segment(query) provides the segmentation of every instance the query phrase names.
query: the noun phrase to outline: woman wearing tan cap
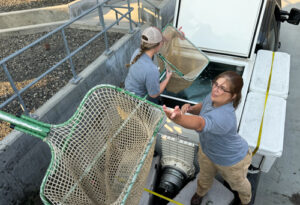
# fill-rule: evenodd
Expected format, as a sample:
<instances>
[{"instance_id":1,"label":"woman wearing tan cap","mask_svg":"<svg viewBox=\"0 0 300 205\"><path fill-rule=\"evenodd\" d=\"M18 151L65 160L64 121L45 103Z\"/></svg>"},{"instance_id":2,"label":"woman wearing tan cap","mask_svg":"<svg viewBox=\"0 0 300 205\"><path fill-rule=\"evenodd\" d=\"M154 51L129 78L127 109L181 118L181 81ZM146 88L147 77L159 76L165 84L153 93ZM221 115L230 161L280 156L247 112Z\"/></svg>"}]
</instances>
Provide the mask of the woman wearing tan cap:
<instances>
[{"instance_id":1,"label":"woman wearing tan cap","mask_svg":"<svg viewBox=\"0 0 300 205\"><path fill-rule=\"evenodd\" d=\"M139 47L134 53L129 64L125 66L129 67L129 72L126 78L125 83L125 89L136 94L141 97L148 95L152 98L157 98L164 90L171 77L172 72L167 71L165 79L161 83L159 79L160 75L157 65L154 64L153 59L154 54L158 53L164 42L164 38L161 32L158 28L154 27L148 27L142 32L140 49Z\"/></svg>"}]
</instances>

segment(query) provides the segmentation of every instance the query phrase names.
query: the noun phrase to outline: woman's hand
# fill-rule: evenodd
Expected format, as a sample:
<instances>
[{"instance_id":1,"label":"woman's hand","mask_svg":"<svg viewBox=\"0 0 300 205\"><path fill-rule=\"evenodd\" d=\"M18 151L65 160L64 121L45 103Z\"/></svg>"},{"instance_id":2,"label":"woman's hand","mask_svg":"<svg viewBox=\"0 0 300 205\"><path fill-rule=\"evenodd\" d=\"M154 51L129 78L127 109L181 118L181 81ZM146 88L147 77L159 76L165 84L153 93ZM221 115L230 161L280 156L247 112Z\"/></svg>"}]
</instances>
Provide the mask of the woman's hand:
<instances>
[{"instance_id":1,"label":"woman's hand","mask_svg":"<svg viewBox=\"0 0 300 205\"><path fill-rule=\"evenodd\" d=\"M173 110L169 109L164 105L163 106L163 110L169 119L173 120L178 118L182 116L182 113L179 107L180 106L176 106Z\"/></svg>"},{"instance_id":2,"label":"woman's hand","mask_svg":"<svg viewBox=\"0 0 300 205\"><path fill-rule=\"evenodd\" d=\"M175 37L177 37L181 39L181 40L185 40L185 34L182 30L182 25L178 30L179 33L175 32L177 33L170 32L166 34L163 34L163 37L166 42L170 41L171 40Z\"/></svg>"},{"instance_id":3,"label":"woman's hand","mask_svg":"<svg viewBox=\"0 0 300 205\"><path fill-rule=\"evenodd\" d=\"M186 39L185 38L185 34L182 30L182 26L177 30L180 32L181 36L179 38L182 40Z\"/></svg>"},{"instance_id":4,"label":"woman's hand","mask_svg":"<svg viewBox=\"0 0 300 205\"><path fill-rule=\"evenodd\" d=\"M191 111L191 105L189 104L184 104L181 109L182 114L183 114L187 113Z\"/></svg>"},{"instance_id":5,"label":"woman's hand","mask_svg":"<svg viewBox=\"0 0 300 205\"><path fill-rule=\"evenodd\" d=\"M170 79L172 75L172 71L170 69L166 68L166 78L169 79Z\"/></svg>"},{"instance_id":6,"label":"woman's hand","mask_svg":"<svg viewBox=\"0 0 300 205\"><path fill-rule=\"evenodd\" d=\"M172 110L173 109L168 109L164 104L163 106L163 110L169 119L170 119L175 123L184 127L184 128L191 129L198 131L202 131L205 125L205 121L203 117L199 116L191 115L184 115L180 109L179 106L177 106Z\"/></svg>"}]
</instances>

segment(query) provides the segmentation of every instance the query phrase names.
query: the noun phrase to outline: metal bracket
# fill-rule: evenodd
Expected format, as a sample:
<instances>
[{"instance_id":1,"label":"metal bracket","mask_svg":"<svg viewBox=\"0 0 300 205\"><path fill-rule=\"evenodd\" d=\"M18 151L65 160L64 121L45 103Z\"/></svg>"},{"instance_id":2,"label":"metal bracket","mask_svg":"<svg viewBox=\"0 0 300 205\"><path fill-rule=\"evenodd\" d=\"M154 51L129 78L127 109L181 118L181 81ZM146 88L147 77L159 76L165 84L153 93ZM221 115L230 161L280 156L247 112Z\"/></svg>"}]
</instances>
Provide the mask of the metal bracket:
<instances>
[{"instance_id":1,"label":"metal bracket","mask_svg":"<svg viewBox=\"0 0 300 205\"><path fill-rule=\"evenodd\" d=\"M109 49L110 50L105 51L105 55L107 56L111 56L113 52L113 51Z\"/></svg>"},{"instance_id":2,"label":"metal bracket","mask_svg":"<svg viewBox=\"0 0 300 205\"><path fill-rule=\"evenodd\" d=\"M71 84L75 84L75 85L79 83L79 82L82 78L83 77L78 77L78 75L75 79L74 77L69 81Z\"/></svg>"}]
</instances>

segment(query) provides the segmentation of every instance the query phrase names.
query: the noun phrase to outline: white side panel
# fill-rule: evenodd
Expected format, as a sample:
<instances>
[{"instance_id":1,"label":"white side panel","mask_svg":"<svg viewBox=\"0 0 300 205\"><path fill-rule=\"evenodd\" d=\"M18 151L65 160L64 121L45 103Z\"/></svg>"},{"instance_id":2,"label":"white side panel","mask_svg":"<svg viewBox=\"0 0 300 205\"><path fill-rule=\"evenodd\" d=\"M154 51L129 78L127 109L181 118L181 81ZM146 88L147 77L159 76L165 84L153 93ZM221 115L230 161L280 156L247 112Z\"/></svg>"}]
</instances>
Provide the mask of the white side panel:
<instances>
[{"instance_id":1,"label":"white side panel","mask_svg":"<svg viewBox=\"0 0 300 205\"><path fill-rule=\"evenodd\" d=\"M177 5L177 9L174 22L178 27L182 26L187 37L198 47L205 50L221 53L236 55L246 57L249 55L252 43L255 36L256 28L258 24L258 19L263 0L228 0L224 1L220 0L212 0L208 1L200 0L195 1L191 0L181 0Z\"/></svg>"},{"instance_id":2,"label":"white side panel","mask_svg":"<svg viewBox=\"0 0 300 205\"><path fill-rule=\"evenodd\" d=\"M262 163L260 171L261 170L263 172L267 172L265 173L269 172L272 166L276 160L278 158L275 156L269 156L271 155L267 156L269 155L265 156L265 157Z\"/></svg>"},{"instance_id":3,"label":"white side panel","mask_svg":"<svg viewBox=\"0 0 300 205\"><path fill-rule=\"evenodd\" d=\"M286 108L286 102L283 98L269 95L267 102L264 118L261 139L259 149L257 153L261 155L273 157L281 157L283 149L284 133L285 122ZM259 134L260 126L262 119L263 112L265 100L265 95L260 93L250 92L247 97L241 121L240 126L239 133L248 143L252 150L256 147L258 139Z\"/></svg>"},{"instance_id":4,"label":"white side panel","mask_svg":"<svg viewBox=\"0 0 300 205\"><path fill-rule=\"evenodd\" d=\"M286 53L279 52L275 52L270 86L269 93L271 95L282 97L285 99L287 98L289 89L289 84L290 62L290 55ZM257 56L255 63L252 80L251 82L250 89L252 91L266 93L267 90L269 77L272 64L272 58L273 52L264 50L259 50Z\"/></svg>"},{"instance_id":5,"label":"white side panel","mask_svg":"<svg viewBox=\"0 0 300 205\"><path fill-rule=\"evenodd\" d=\"M258 153L257 153L252 157L252 161L251 163L253 166L258 168L259 166L259 170L266 173L269 172L274 163L278 157L269 155L261 155Z\"/></svg>"}]
</instances>

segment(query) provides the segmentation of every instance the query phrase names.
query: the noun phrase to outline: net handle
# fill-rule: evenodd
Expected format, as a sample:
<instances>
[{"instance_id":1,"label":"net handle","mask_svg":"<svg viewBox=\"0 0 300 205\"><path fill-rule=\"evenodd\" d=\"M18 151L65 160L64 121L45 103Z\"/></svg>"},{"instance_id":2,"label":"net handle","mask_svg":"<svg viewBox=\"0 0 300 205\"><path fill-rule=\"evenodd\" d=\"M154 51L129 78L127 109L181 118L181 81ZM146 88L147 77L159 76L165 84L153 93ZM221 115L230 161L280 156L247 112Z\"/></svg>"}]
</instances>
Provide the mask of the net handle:
<instances>
[{"instance_id":1,"label":"net handle","mask_svg":"<svg viewBox=\"0 0 300 205\"><path fill-rule=\"evenodd\" d=\"M167 69L166 68L165 64L167 63L173 70L174 68L174 72L176 72L179 76L183 78L184 76L184 74L177 69L174 65L165 58L162 54L158 53L158 57L164 62L164 66L165 68L163 69Z\"/></svg>"},{"instance_id":2,"label":"net handle","mask_svg":"<svg viewBox=\"0 0 300 205\"><path fill-rule=\"evenodd\" d=\"M32 135L41 139L43 139L47 136L50 131L50 129L51 125L49 124L43 123L39 121L34 119L27 116L22 115L21 117L18 117L0 110L0 120L5 121L11 124L11 128L12 128L25 133L28 134Z\"/></svg>"},{"instance_id":3,"label":"net handle","mask_svg":"<svg viewBox=\"0 0 300 205\"><path fill-rule=\"evenodd\" d=\"M13 115L6 112L0 110L0 120L10 123L11 127L12 128L25 133L28 134L32 135L39 138L43 140L47 136L50 131L51 125L46 123L44 123L24 115L22 115L19 117ZM160 81L163 79L166 74L166 68L164 68L164 69L160 76ZM149 96L147 95L142 99L144 100Z\"/></svg>"}]
</instances>

